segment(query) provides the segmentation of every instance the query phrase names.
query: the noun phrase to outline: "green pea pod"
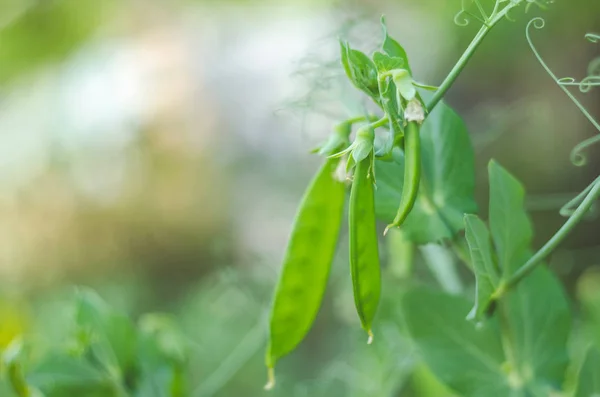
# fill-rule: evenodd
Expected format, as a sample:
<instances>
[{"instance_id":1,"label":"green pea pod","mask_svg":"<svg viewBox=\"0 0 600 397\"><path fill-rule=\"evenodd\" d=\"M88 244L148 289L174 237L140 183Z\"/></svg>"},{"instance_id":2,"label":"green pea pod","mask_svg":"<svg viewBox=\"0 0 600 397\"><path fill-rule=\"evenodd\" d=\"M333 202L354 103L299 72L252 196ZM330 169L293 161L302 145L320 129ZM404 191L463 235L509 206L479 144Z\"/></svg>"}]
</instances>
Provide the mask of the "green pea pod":
<instances>
[{"instance_id":1,"label":"green pea pod","mask_svg":"<svg viewBox=\"0 0 600 397\"><path fill-rule=\"evenodd\" d=\"M270 320L270 338L266 356L266 365L269 370L269 381L264 388L271 389L274 385L274 367L277 360L294 350L311 328L321 304L335 252L344 209L345 193L345 183L336 179L335 175L340 159L329 158L318 172L307 189L297 212L283 262L283 268L275 291Z\"/></svg>"},{"instance_id":2,"label":"green pea pod","mask_svg":"<svg viewBox=\"0 0 600 397\"><path fill-rule=\"evenodd\" d=\"M405 165L404 172L404 183L400 202L397 214L393 222L385 228L384 236L390 228L401 226L411 211L416 201L420 185L421 167L420 129L419 123L414 121L410 121L405 129L404 142Z\"/></svg>"},{"instance_id":3,"label":"green pea pod","mask_svg":"<svg viewBox=\"0 0 600 397\"><path fill-rule=\"evenodd\" d=\"M374 200L374 186L371 171L373 154L356 164L350 197L349 220L349 230L350 264L355 304L362 326L367 332L369 336L368 343L372 343L373 335L371 329L371 324L376 313L380 297L381 283Z\"/></svg>"}]
</instances>

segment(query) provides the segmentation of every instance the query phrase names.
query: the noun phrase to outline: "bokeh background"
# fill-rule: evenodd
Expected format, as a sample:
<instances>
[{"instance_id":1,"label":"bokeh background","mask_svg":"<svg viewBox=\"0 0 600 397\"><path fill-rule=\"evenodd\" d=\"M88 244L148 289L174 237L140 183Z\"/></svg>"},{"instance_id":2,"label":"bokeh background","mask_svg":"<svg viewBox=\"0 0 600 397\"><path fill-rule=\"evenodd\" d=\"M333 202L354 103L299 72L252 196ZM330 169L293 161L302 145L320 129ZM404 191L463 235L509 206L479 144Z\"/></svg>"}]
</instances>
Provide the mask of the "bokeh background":
<instances>
[{"instance_id":1,"label":"bokeh background","mask_svg":"<svg viewBox=\"0 0 600 397\"><path fill-rule=\"evenodd\" d=\"M58 328L72 285L90 285L114 306L136 318L143 312L170 312L190 342L192 396L261 396L265 378L266 313L295 209L305 186L320 160L308 152L330 132L335 121L360 113L364 100L345 82L338 60L338 36L368 52L376 47L380 38L379 17L385 13L391 34L406 46L417 80L438 85L477 31L477 22L461 28L452 21L461 7L460 0L245 1L141 0L0 0L0 344L22 331ZM584 33L600 31L600 3L596 0L558 0L545 11L519 9L492 31L447 96L447 102L464 117L472 135L477 161L477 196L484 218L487 199L486 163L493 157L525 183L539 247L563 222L557 210L600 173L600 145L588 149L589 164L577 168L569 162L571 148L597 133L540 67L525 40L525 25L535 15L545 16L547 28L532 33L539 50L558 76L584 77L588 63L600 54L600 47L583 40ZM339 250L324 307L313 330L297 352L280 362L275 396L410 396L415 390L441 396L429 372L414 366L409 345L399 333L394 308L394 284L387 285L379 320L382 339L368 350L354 312L344 249ZM577 229L550 262L574 298L579 281L600 264L600 222L594 217ZM579 95L592 113L600 117L598 91Z\"/></svg>"}]
</instances>

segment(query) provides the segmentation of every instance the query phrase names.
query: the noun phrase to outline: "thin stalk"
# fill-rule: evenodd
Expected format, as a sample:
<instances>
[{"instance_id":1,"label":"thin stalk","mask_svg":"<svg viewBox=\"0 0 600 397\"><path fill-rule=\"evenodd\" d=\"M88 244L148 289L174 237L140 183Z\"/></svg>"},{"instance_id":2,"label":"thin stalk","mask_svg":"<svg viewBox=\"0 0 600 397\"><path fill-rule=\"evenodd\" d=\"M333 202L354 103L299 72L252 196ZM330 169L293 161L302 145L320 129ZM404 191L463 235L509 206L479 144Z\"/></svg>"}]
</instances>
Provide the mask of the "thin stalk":
<instances>
[{"instance_id":1,"label":"thin stalk","mask_svg":"<svg viewBox=\"0 0 600 397\"><path fill-rule=\"evenodd\" d=\"M467 63L471 58L476 50L492 27L492 26L484 24L472 41L463 54L449 73L436 92L431 100L427 105L427 111L430 113L438 103L446 94L446 93L453 84L465 67Z\"/></svg>"},{"instance_id":2,"label":"thin stalk","mask_svg":"<svg viewBox=\"0 0 600 397\"><path fill-rule=\"evenodd\" d=\"M453 84L463 70L470 59L483 40L489 32L502 18L506 16L509 10L519 4L509 5L498 11L497 7L499 3L497 3L493 13L488 20L487 19L472 41L438 89L431 100L427 105L427 111L431 112Z\"/></svg>"}]
</instances>

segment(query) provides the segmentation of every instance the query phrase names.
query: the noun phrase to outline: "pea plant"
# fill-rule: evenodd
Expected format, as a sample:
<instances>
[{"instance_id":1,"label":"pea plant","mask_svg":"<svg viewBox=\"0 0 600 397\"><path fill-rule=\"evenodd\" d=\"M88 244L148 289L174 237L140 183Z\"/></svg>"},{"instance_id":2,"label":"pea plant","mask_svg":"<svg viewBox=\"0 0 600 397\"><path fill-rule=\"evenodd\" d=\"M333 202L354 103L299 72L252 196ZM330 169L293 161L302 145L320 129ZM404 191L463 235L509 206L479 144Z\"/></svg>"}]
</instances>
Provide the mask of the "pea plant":
<instances>
[{"instance_id":1,"label":"pea plant","mask_svg":"<svg viewBox=\"0 0 600 397\"><path fill-rule=\"evenodd\" d=\"M113 309L91 290L79 288L60 332L54 339L47 336L48 330L43 328L38 330L45 338L34 337L30 334L15 338L2 352L0 387L0 395L8 397L55 397L74 396L97 397L148 396L181 397L189 395L187 378L188 354L188 342L167 316L159 314L148 314L141 317L137 325L123 314Z\"/></svg>"},{"instance_id":2,"label":"pea plant","mask_svg":"<svg viewBox=\"0 0 600 397\"><path fill-rule=\"evenodd\" d=\"M492 7L479 0L465 1L455 20L459 25L478 20L482 27L438 88L415 80L406 51L388 32L382 17L383 40L380 49L369 56L341 41L341 65L353 86L367 96L377 110L339 122L326 142L314 151L325 160L304 194L295 218L272 303L266 361L268 372L267 390L275 386L274 365L302 342L313 324L322 303L345 212L346 193L349 189L347 216L350 272L356 311L369 345L377 340L377 315L383 278L391 276L380 263L380 237L389 244L403 243L395 250L435 243L455 252L474 279L473 286L457 292L445 287L440 273L441 289L430 286L411 273L396 300L402 314L401 326L423 362L441 383L460 396L567 396L588 397L600 395L600 320L583 316L596 338L584 336L584 354L572 355L567 345L571 331L571 306L560 282L544 262L586 215L600 195L600 176L560 210L567 222L539 249L532 248L533 226L524 205L525 190L522 184L495 160L489 161L489 220L479 218L474 197L474 152L463 120L442 100L488 33L501 21L513 18L517 8L548 7L542 0L496 0ZM544 27L544 20L536 17L528 24L526 36L534 55L559 87L570 97L599 133L600 126L569 89L577 86L584 93L600 84L600 58L591 62L586 79L558 78L546 64L533 43L532 32ZM586 164L585 148L600 141L600 134L574 147L572 161L577 167ZM585 39L597 44L600 36L588 33ZM381 236L377 224L378 220L387 224Z\"/></svg>"}]
</instances>

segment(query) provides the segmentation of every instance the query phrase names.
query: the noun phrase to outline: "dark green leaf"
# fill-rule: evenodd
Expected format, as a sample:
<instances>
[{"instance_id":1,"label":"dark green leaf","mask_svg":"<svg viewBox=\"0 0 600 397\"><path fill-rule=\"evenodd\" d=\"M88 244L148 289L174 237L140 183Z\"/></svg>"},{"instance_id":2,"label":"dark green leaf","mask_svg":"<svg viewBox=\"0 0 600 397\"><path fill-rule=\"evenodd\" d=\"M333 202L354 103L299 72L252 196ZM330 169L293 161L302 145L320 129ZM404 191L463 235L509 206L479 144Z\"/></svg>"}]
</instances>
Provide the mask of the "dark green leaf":
<instances>
[{"instance_id":1,"label":"dark green leaf","mask_svg":"<svg viewBox=\"0 0 600 397\"><path fill-rule=\"evenodd\" d=\"M501 272L504 280L511 276L525 261L532 239L533 233L530 221L524 209L524 198L525 192L521 183L496 162L491 160L488 167L490 188L489 218L490 228L495 245Z\"/></svg>"},{"instance_id":2,"label":"dark green leaf","mask_svg":"<svg viewBox=\"0 0 600 397\"><path fill-rule=\"evenodd\" d=\"M588 397L600 395L600 352L597 348L593 347L588 350L582 366L579 371L577 388L574 397Z\"/></svg>"},{"instance_id":3,"label":"dark green leaf","mask_svg":"<svg viewBox=\"0 0 600 397\"><path fill-rule=\"evenodd\" d=\"M444 383L463 397L504 397L511 396L511 388L503 370L504 357L499 334L492 321L476 326L463 318L473 304L465 298L422 288L408 291L402 300L402 306L408 330L422 357L433 373Z\"/></svg>"},{"instance_id":4,"label":"dark green leaf","mask_svg":"<svg viewBox=\"0 0 600 397\"><path fill-rule=\"evenodd\" d=\"M469 315L470 319L482 320L489 308L490 302L490 298L499 283L499 274L493 260L492 246L489 232L484 222L479 219L476 215L465 215L465 221L466 239L469 246L473 269L476 279L476 294L475 305Z\"/></svg>"},{"instance_id":5,"label":"dark green leaf","mask_svg":"<svg viewBox=\"0 0 600 397\"><path fill-rule=\"evenodd\" d=\"M371 97L376 103L380 104L377 72L377 68L371 59L359 50L351 49L348 43L340 42L341 50L341 59L347 76L355 87L361 90Z\"/></svg>"},{"instance_id":6,"label":"dark green leaf","mask_svg":"<svg viewBox=\"0 0 600 397\"><path fill-rule=\"evenodd\" d=\"M510 337L512 350L511 355L515 359L514 367L521 380L529 390L537 390L545 388L559 389L563 382L568 361L567 342L570 330L570 313L568 304L561 284L549 270L541 266L519 284L514 291L510 292L502 303L506 305L505 315L511 331Z\"/></svg>"},{"instance_id":7,"label":"dark green leaf","mask_svg":"<svg viewBox=\"0 0 600 397\"><path fill-rule=\"evenodd\" d=\"M451 238L464 227L463 214L476 212L476 204L473 197L474 191L474 154L465 124L458 115L442 102L427 118L421 129L422 161L422 177L417 202L402 227L409 239L419 245ZM376 210L378 218L390 224L396 214L403 186L404 164L404 155L399 149L394 149L394 161L388 162L376 161L377 188L376 193Z\"/></svg>"}]
</instances>

